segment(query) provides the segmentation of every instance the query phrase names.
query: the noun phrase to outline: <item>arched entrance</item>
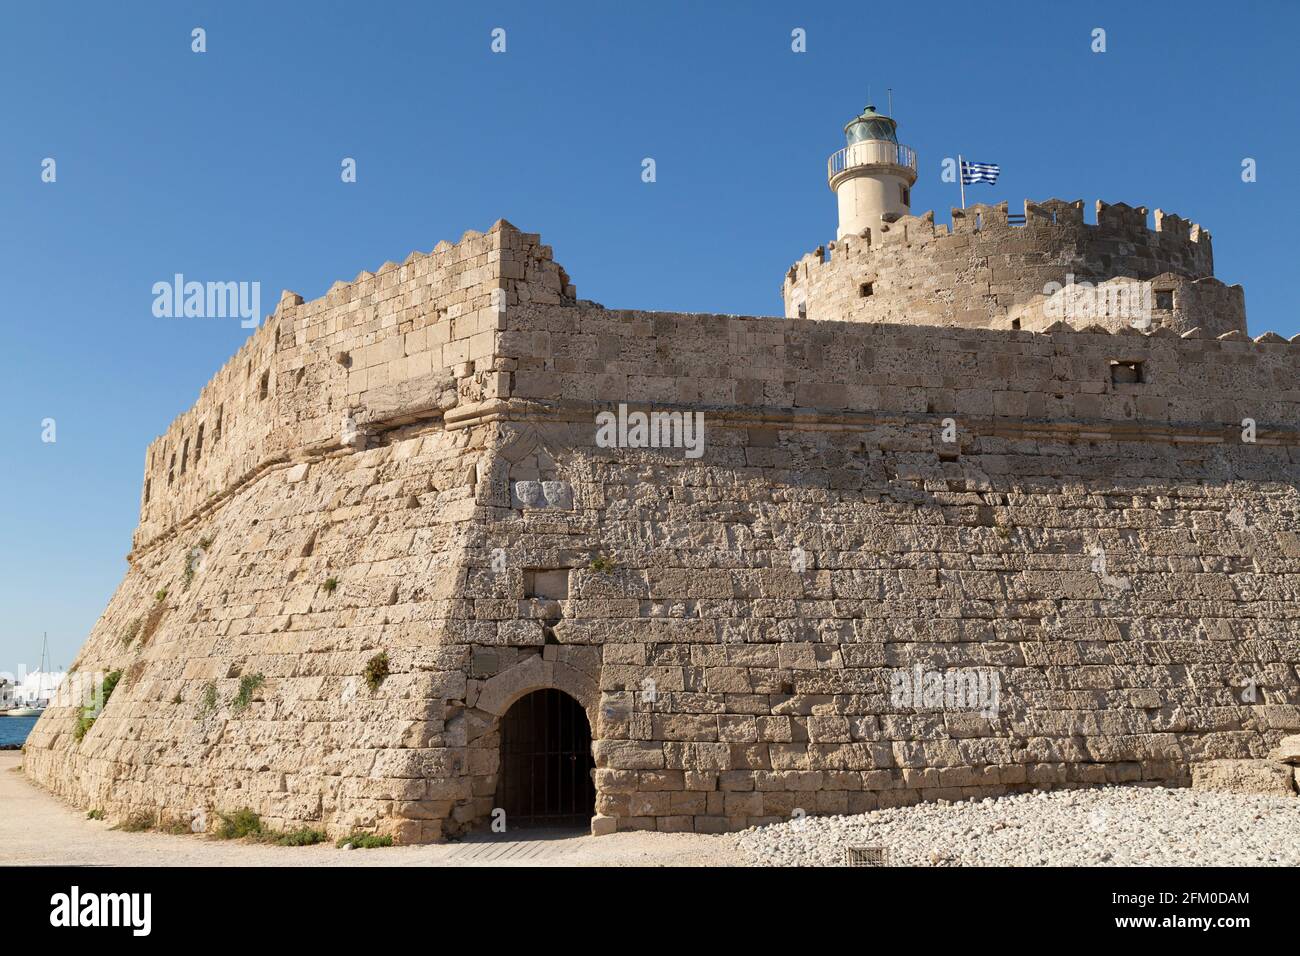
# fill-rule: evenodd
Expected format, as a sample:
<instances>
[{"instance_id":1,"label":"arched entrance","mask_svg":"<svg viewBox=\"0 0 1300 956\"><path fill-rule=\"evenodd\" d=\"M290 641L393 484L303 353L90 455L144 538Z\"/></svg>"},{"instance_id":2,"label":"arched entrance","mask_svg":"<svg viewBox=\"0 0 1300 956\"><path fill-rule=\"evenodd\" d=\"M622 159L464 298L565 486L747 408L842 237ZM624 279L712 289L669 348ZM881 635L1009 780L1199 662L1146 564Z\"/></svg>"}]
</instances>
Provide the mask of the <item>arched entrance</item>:
<instances>
[{"instance_id":1,"label":"arched entrance","mask_svg":"<svg viewBox=\"0 0 1300 956\"><path fill-rule=\"evenodd\" d=\"M572 696L555 689L541 689L525 695L511 706L500 721L500 759L496 791L496 806L505 810L508 830L532 827L587 827L594 813L595 797L590 723L582 706Z\"/></svg>"}]
</instances>

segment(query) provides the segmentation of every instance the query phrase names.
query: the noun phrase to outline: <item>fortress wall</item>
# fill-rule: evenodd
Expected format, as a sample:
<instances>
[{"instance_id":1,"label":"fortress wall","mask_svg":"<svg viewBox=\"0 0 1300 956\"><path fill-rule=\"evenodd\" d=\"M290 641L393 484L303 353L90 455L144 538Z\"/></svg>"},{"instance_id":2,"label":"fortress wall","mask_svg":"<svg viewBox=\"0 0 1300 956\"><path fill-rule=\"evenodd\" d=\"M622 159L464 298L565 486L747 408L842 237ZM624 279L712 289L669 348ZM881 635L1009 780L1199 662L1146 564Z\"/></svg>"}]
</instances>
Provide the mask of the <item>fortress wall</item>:
<instances>
[{"instance_id":1,"label":"fortress wall","mask_svg":"<svg viewBox=\"0 0 1300 956\"><path fill-rule=\"evenodd\" d=\"M935 225L932 211L920 217L905 216L864 237L848 237L804 257L788 272L782 289L787 317L798 317L801 302L807 318L873 322L987 327L1000 325L1010 310L1043 295L1048 283L1064 284L1071 273L1080 281L1098 282L1118 276L1149 280L1166 272L1193 279L1213 276L1213 254L1209 232L1174 215L1156 211L1154 230L1146 228L1146 208L1097 202L1097 224L1085 224L1081 200L1070 204L1056 199L1038 203L1026 200L1023 225L1010 225L1006 203L952 210L953 228Z\"/></svg>"},{"instance_id":2,"label":"fortress wall","mask_svg":"<svg viewBox=\"0 0 1300 956\"><path fill-rule=\"evenodd\" d=\"M103 809L117 820L142 812L169 826L193 814L251 808L274 827L323 826L336 836L361 827L397 834L402 841L435 840L456 823L453 801L470 797L453 744L465 735L461 700L469 662L461 648L440 649L448 627L471 635L458 594L465 519L473 514L477 461L488 438L481 430L443 431L442 415L493 403L502 374L494 367L501 307L572 301L573 288L540 239L499 221L490 231L360 276L308 304L288 292L277 310L150 450L146 480L152 483L125 578L71 667L77 675L124 673L107 707L81 741L74 734L84 701L71 697L49 708L29 738L27 770L33 779L79 805ZM394 674L376 696L359 676L379 651L389 654ZM184 476L174 465L170 497L162 466L205 424L203 453L191 440ZM236 704L242 677L262 678L245 709ZM360 434L348 443L340 433L343 414L350 414ZM260 396L260 373L267 373L267 396Z\"/></svg>"},{"instance_id":3,"label":"fortress wall","mask_svg":"<svg viewBox=\"0 0 1300 956\"><path fill-rule=\"evenodd\" d=\"M585 307L513 311L501 338L501 352L517 362L510 394L515 398L651 405L684 404L798 416L803 409L882 411L928 416L931 423L951 414L965 427L971 420L1104 422L1162 430L1184 425L1223 430L1234 441L1244 418L1293 434L1300 419L1300 344L1262 335L1259 340L1182 338L1163 330L1151 335L1065 330L1042 333L605 310ZM1114 384L1111 362L1141 363L1141 384Z\"/></svg>"},{"instance_id":4,"label":"fortress wall","mask_svg":"<svg viewBox=\"0 0 1300 956\"><path fill-rule=\"evenodd\" d=\"M493 804L499 717L513 699L540 686L562 686L596 716L597 828L721 831L789 818L792 812L838 813L1031 789L1137 781L1186 786L1191 762L1262 756L1300 722L1300 644L1294 638L1300 595L1300 467L1294 345L1056 332L1046 336L560 308L511 311L501 350L518 364L501 437L489 450L489 471L501 478L478 489L480 544L465 551L467 615L497 625L464 640L475 667L467 684L470 821L485 821ZM692 461L679 449L597 448L594 412L623 400L639 408L703 408L707 436L704 457ZM898 702L893 682L918 667L928 674L997 674L997 713ZM969 406L964 386L984 389L1034 371L1068 397L1039 428L1006 427L1027 413L997 396ZM1154 364L1152 405L1096 387L1096 376L1120 343ZM924 400L946 394L974 414L960 419L958 448L945 448ZM1267 441L1242 443L1233 387L1273 418ZM516 485L539 480L571 486L572 507L523 502ZM545 596L491 565L496 551L508 566L559 577ZM1205 430L1169 423L1180 420L1232 426Z\"/></svg>"},{"instance_id":5,"label":"fortress wall","mask_svg":"<svg viewBox=\"0 0 1300 956\"><path fill-rule=\"evenodd\" d=\"M600 832L615 828L726 830L806 812L839 812L1024 789L1140 780L1185 784L1192 761L1260 755L1300 726L1300 540L1299 347L1275 336L1210 338L1054 329L1043 333L619 311L579 304L546 248L502 225L466 241L457 279L436 272L411 281L444 290L417 306L404 299L407 279L397 266L305 305L289 300L209 388L242 389L250 358L272 359L279 390L236 406L249 419L247 459L232 441L187 468L186 480L215 482L141 525L128 573L73 666L79 672L123 670L124 678L90 731L76 740L77 702L52 706L33 729L23 762L29 776L72 801L119 818L144 810L165 823L248 806L275 827L320 826L336 837L362 826L415 842L484 824L494 803L501 715L528 690L557 686L583 703L594 728ZM596 446L594 415L619 403L704 413L705 453ZM1001 696L995 713L897 702L891 682L917 664L927 672L996 672ZM373 691L360 676L381 650L392 674ZM1113 380L1111 361L1141 363L1141 384ZM347 409L361 433L344 444L332 416ZM1242 442L1241 418L1258 420L1259 441ZM187 574L188 546L202 540L202 560ZM945 417L955 418L957 442L941 440ZM241 708L241 679L262 676ZM506 313L489 306L504 283Z\"/></svg>"},{"instance_id":6,"label":"fortress wall","mask_svg":"<svg viewBox=\"0 0 1300 956\"><path fill-rule=\"evenodd\" d=\"M133 540L136 549L149 544L260 468L288 460L302 449L341 445L344 417L352 417L363 435L368 424L401 416L435 416L457 400L457 390L492 397L495 384L490 368L500 308L529 302L554 303L573 300L573 287L536 234L524 234L502 220L486 234L468 232L459 244L441 243L429 254L413 253L401 266L388 262L375 273L362 272L350 283L336 283L325 296L306 302L287 291L271 317L201 391L198 401L147 449L140 522Z\"/></svg>"},{"instance_id":7,"label":"fortress wall","mask_svg":"<svg viewBox=\"0 0 1300 956\"><path fill-rule=\"evenodd\" d=\"M137 557L71 667L74 674L124 672L106 707L80 742L73 732L82 709L80 699L55 700L28 738L23 768L34 780L81 807L102 809L114 821L142 813L163 826L187 825L198 810L214 828L218 813L250 808L275 828L314 826L341 837L359 826L395 834L405 842L437 839L458 795L469 797L452 744L464 736L463 717L446 702L463 698L468 658L444 637L450 626L472 636L460 595L462 538L458 520L473 512L474 440L469 432L447 433L434 426L370 450L322 456L300 466L265 470L197 521L193 532L210 543L188 582L182 548L152 548ZM388 653L392 673L374 693L360 675L378 652ZM261 677L244 709L236 703L242 678Z\"/></svg>"},{"instance_id":8,"label":"fortress wall","mask_svg":"<svg viewBox=\"0 0 1300 956\"><path fill-rule=\"evenodd\" d=\"M591 423L537 412L515 435L540 434L557 453L545 478L573 483L573 509L520 507L504 495L485 503L484 542L467 553L466 614L497 626L465 640L476 667L467 684L472 821L490 814L499 742L495 721L513 699L538 686L562 686L596 715L597 829L732 830L809 813L857 812L927 799L959 799L1028 789L1138 781L1186 786L1191 762L1262 756L1299 725L1300 540L1293 529L1300 498L1295 448L1116 442L1101 435L1016 439L976 434L949 460L936 453L932 426L903 418L867 423L823 415L764 423L709 418L704 458L688 461L680 450L596 448ZM918 666L928 674L997 674L997 712L896 700L893 682ZM518 578L492 569L490 553L499 547L509 568L543 569L565 582L555 592L534 598ZM595 555L613 568L593 569Z\"/></svg>"}]
</instances>

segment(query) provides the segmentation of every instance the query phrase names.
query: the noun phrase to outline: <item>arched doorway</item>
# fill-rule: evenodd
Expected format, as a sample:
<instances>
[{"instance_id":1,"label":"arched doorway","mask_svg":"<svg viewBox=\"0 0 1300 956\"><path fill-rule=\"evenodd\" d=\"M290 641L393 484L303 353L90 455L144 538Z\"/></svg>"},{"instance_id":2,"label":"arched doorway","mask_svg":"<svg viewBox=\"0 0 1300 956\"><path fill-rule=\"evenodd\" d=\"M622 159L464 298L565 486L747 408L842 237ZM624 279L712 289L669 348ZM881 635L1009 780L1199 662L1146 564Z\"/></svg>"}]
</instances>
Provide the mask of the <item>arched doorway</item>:
<instances>
[{"instance_id":1,"label":"arched doorway","mask_svg":"<svg viewBox=\"0 0 1300 956\"><path fill-rule=\"evenodd\" d=\"M595 796L590 724L583 708L575 699L559 690L545 689L532 692L517 700L500 720L500 759L496 791L496 806L505 810L507 829L538 827L587 827L594 812Z\"/></svg>"}]
</instances>

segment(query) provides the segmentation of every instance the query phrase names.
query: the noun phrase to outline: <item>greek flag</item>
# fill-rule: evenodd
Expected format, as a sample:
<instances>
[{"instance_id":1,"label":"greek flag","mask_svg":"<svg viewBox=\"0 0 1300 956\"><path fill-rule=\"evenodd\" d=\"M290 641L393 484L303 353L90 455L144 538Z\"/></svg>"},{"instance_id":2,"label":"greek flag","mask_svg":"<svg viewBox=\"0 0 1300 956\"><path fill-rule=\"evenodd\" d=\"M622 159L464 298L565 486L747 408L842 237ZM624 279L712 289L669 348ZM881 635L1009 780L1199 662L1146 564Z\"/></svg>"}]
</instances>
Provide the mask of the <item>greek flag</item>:
<instances>
[{"instance_id":1,"label":"greek flag","mask_svg":"<svg viewBox=\"0 0 1300 956\"><path fill-rule=\"evenodd\" d=\"M991 184L995 184L1001 169L997 164L972 162L962 160L961 165L962 184L973 184L983 182Z\"/></svg>"}]
</instances>

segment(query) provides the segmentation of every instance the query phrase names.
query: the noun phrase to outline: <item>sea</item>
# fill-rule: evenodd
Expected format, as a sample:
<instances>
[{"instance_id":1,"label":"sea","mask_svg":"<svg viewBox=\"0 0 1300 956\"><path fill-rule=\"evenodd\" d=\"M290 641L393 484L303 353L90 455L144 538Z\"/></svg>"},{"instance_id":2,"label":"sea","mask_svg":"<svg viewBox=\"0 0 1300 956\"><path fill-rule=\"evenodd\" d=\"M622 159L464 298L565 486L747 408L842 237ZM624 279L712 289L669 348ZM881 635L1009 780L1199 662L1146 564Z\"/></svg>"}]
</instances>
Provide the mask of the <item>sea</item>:
<instances>
[{"instance_id":1,"label":"sea","mask_svg":"<svg viewBox=\"0 0 1300 956\"><path fill-rule=\"evenodd\" d=\"M39 714L30 716L18 717L0 716L0 746L22 745L39 718Z\"/></svg>"}]
</instances>

